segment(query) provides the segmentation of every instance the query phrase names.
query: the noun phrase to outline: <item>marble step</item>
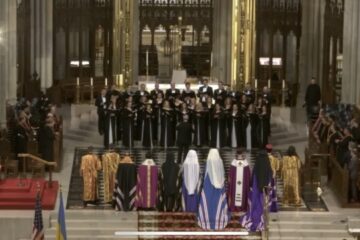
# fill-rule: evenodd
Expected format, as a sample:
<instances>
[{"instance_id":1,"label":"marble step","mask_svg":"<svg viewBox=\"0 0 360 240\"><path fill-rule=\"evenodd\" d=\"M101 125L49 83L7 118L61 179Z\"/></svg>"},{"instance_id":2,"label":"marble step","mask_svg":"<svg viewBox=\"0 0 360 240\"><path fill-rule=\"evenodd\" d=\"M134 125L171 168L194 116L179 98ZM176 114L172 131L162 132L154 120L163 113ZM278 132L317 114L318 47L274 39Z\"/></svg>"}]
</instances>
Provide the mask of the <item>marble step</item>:
<instances>
[{"instance_id":1,"label":"marble step","mask_svg":"<svg viewBox=\"0 0 360 240\"><path fill-rule=\"evenodd\" d=\"M294 239L329 239L330 237L336 239L354 239L345 231L334 230L328 229L327 230L321 229L317 229L315 225L313 229L286 229L284 228L280 230L278 230L270 228L270 232L269 234L270 238L275 239L285 239L295 237L298 237Z\"/></svg>"},{"instance_id":2,"label":"marble step","mask_svg":"<svg viewBox=\"0 0 360 240\"><path fill-rule=\"evenodd\" d=\"M138 240L138 237L122 236L124 237L116 236L112 235L67 235L67 239L70 240L83 240L81 239L88 240L99 240L116 239L135 240ZM56 240L56 236L53 234L46 234L45 237L45 239L50 240Z\"/></svg>"}]
</instances>

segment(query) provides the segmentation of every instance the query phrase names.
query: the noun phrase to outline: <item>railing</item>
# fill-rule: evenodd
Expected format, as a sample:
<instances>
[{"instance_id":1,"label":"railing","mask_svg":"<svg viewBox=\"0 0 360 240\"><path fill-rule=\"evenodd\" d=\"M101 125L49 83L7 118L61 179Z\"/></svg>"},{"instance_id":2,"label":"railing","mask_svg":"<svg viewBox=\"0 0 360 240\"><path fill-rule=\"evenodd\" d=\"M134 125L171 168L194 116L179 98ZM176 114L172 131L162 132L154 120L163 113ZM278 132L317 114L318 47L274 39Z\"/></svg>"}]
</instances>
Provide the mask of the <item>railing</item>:
<instances>
[{"instance_id":1,"label":"railing","mask_svg":"<svg viewBox=\"0 0 360 240\"><path fill-rule=\"evenodd\" d=\"M36 161L45 165L49 166L49 186L51 189L52 185L52 167L56 167L57 165L57 163L55 162L49 162L45 160L31 154L25 153L19 153L18 156L19 157L23 159L23 176L26 176L26 166L25 161L27 161L29 159Z\"/></svg>"}]
</instances>

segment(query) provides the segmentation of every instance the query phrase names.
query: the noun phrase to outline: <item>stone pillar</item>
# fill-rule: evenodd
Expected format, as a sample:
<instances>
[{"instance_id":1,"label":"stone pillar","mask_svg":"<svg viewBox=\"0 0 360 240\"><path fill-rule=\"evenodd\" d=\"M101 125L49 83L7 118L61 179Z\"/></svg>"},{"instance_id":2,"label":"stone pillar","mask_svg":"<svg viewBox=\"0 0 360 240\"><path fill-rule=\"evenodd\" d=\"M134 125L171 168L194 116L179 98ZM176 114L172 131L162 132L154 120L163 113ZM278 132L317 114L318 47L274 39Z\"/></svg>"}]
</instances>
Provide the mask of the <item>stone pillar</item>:
<instances>
[{"instance_id":1,"label":"stone pillar","mask_svg":"<svg viewBox=\"0 0 360 240\"><path fill-rule=\"evenodd\" d=\"M41 89L44 90L52 86L53 82L53 27L53 0L30 0L30 11L31 31L30 35L31 47L31 57L30 61L31 67L31 73L37 72L40 78L41 82Z\"/></svg>"},{"instance_id":2,"label":"stone pillar","mask_svg":"<svg viewBox=\"0 0 360 240\"><path fill-rule=\"evenodd\" d=\"M213 3L213 31L212 35L213 43L212 49L213 55L213 72L212 70L213 79L221 81L231 84L231 48L232 20L231 22L232 14L232 1L214 0Z\"/></svg>"},{"instance_id":3,"label":"stone pillar","mask_svg":"<svg viewBox=\"0 0 360 240\"><path fill-rule=\"evenodd\" d=\"M304 100L305 92L307 86L312 76L317 79L320 86L322 85L320 81L322 78L323 58L324 24L324 20L325 8L326 0L319 0L315 1L311 0L302 0L302 20L301 25L302 25L299 56L299 90L297 102L297 106L301 106Z\"/></svg>"},{"instance_id":4,"label":"stone pillar","mask_svg":"<svg viewBox=\"0 0 360 240\"><path fill-rule=\"evenodd\" d=\"M132 7L132 11L131 18L132 16L131 23L131 29L132 35L131 33L131 38L132 44L131 42L132 54L132 61L131 65L132 65L130 76L131 74L132 82L133 84L138 81L139 69L138 70L139 64L139 18L139 1L135 1L131 0Z\"/></svg>"},{"instance_id":5,"label":"stone pillar","mask_svg":"<svg viewBox=\"0 0 360 240\"><path fill-rule=\"evenodd\" d=\"M16 101L17 81L17 45L16 36L17 16L16 12L17 10L16 1L10 0L2 0L0 3L0 127L6 126L6 101L13 105Z\"/></svg>"},{"instance_id":6,"label":"stone pillar","mask_svg":"<svg viewBox=\"0 0 360 240\"><path fill-rule=\"evenodd\" d=\"M356 0L346 0L344 8L344 21L343 44L343 67L342 90L342 97L341 101L344 103L356 104L360 104L360 40L360 1Z\"/></svg>"}]
</instances>

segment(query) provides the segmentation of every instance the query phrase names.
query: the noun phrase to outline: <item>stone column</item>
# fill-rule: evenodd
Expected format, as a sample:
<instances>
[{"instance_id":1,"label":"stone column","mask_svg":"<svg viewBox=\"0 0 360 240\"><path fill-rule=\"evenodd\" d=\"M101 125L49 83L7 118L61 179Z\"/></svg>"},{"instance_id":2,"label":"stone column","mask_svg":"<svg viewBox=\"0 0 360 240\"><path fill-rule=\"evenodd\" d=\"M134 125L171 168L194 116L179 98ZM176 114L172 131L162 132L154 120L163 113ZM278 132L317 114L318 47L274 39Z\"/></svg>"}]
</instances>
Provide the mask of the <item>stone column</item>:
<instances>
[{"instance_id":1,"label":"stone column","mask_svg":"<svg viewBox=\"0 0 360 240\"><path fill-rule=\"evenodd\" d=\"M131 38L132 44L131 42L132 54L132 64L131 62L132 68L131 67L132 72L130 74L132 77L133 84L138 81L139 69L138 70L139 64L139 14L139 1L135 1L131 0L132 5L131 24L132 31Z\"/></svg>"},{"instance_id":2,"label":"stone column","mask_svg":"<svg viewBox=\"0 0 360 240\"><path fill-rule=\"evenodd\" d=\"M17 10L16 1L10 0L4 0L0 2L0 127L6 126L6 104L7 100L10 104L14 104L16 102L17 80L17 56L16 25L17 27L16 18L16 12Z\"/></svg>"},{"instance_id":3,"label":"stone column","mask_svg":"<svg viewBox=\"0 0 360 240\"><path fill-rule=\"evenodd\" d=\"M343 45L343 67L342 90L342 95L341 99L343 103L360 104L360 40L360 1L356 0L346 0L344 8L344 22Z\"/></svg>"},{"instance_id":4,"label":"stone column","mask_svg":"<svg viewBox=\"0 0 360 240\"><path fill-rule=\"evenodd\" d=\"M323 51L324 29L324 17L326 0L319 0L315 1L311 0L302 0L302 20L301 24L302 26L300 42L299 71L299 90L297 102L297 106L301 106L304 100L305 92L307 86L312 76L318 80L319 85L321 86L322 73L323 63Z\"/></svg>"}]
</instances>

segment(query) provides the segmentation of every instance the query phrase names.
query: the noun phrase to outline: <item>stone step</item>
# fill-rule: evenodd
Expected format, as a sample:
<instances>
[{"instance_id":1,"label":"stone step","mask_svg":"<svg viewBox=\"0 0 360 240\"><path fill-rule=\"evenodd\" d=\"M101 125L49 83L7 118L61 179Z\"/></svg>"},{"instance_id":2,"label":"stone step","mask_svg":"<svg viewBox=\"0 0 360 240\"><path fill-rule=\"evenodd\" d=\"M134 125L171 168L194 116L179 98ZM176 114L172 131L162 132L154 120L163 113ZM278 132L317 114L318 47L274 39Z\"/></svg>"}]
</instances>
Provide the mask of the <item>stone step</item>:
<instances>
[{"instance_id":1,"label":"stone step","mask_svg":"<svg viewBox=\"0 0 360 240\"><path fill-rule=\"evenodd\" d=\"M286 229L285 227L281 229L274 229L270 228L270 231L269 236L273 239L279 239L297 237L296 239L329 239L329 237L336 239L353 239L344 229L343 231L337 230L328 229L326 230L313 228L315 229L301 229L300 227L296 229Z\"/></svg>"},{"instance_id":2,"label":"stone step","mask_svg":"<svg viewBox=\"0 0 360 240\"><path fill-rule=\"evenodd\" d=\"M306 142L308 141L308 137L304 136L299 136L292 138L276 139L273 140L271 136L269 139L269 141L272 145L276 146L281 145L288 145L302 142Z\"/></svg>"}]
</instances>

